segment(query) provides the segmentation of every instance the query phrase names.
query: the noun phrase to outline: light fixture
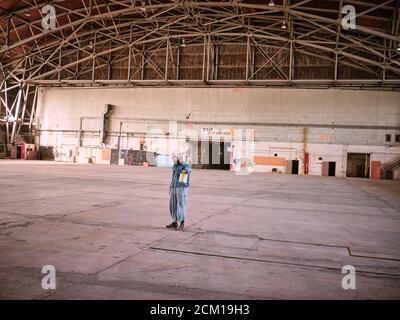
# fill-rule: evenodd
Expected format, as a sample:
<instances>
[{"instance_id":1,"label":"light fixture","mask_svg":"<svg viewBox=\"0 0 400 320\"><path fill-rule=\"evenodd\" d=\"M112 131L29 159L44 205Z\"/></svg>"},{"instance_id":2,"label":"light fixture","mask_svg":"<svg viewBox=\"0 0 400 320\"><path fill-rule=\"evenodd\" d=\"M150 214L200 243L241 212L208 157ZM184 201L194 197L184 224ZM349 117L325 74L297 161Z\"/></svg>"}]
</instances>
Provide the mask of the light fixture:
<instances>
[{"instance_id":1,"label":"light fixture","mask_svg":"<svg viewBox=\"0 0 400 320\"><path fill-rule=\"evenodd\" d=\"M273 0L270 0L269 4L267 5L270 7L276 6L275 5L275 4Z\"/></svg>"},{"instance_id":2,"label":"light fixture","mask_svg":"<svg viewBox=\"0 0 400 320\"><path fill-rule=\"evenodd\" d=\"M24 15L27 17L30 17L31 15L31 14L28 10L27 13L26 11Z\"/></svg>"},{"instance_id":3,"label":"light fixture","mask_svg":"<svg viewBox=\"0 0 400 320\"><path fill-rule=\"evenodd\" d=\"M283 21L281 28L284 29L288 28L286 26L286 21Z\"/></svg>"},{"instance_id":4,"label":"light fixture","mask_svg":"<svg viewBox=\"0 0 400 320\"><path fill-rule=\"evenodd\" d=\"M400 43L399 43L396 50L399 51L400 51Z\"/></svg>"},{"instance_id":5,"label":"light fixture","mask_svg":"<svg viewBox=\"0 0 400 320\"><path fill-rule=\"evenodd\" d=\"M182 39L181 43L181 47L186 47L186 44L185 39Z\"/></svg>"}]
</instances>

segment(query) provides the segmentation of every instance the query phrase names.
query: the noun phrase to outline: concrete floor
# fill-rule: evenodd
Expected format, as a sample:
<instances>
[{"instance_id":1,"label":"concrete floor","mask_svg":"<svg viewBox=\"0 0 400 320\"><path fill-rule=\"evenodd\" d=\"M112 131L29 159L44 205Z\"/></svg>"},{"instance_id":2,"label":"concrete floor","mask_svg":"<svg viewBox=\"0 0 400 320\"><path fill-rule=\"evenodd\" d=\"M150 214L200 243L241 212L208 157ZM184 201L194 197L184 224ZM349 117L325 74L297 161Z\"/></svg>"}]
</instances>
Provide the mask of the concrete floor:
<instances>
[{"instance_id":1,"label":"concrete floor","mask_svg":"<svg viewBox=\"0 0 400 320\"><path fill-rule=\"evenodd\" d=\"M186 232L171 231L164 228L169 221L168 200L170 169L92 165L71 165L46 162L29 162L2 160L0 166L0 299L7 299L222 299L363 299L400 298L400 182L270 174L253 174L249 176L238 176L226 171L193 170L188 205L189 217ZM57 271L57 290L46 291L41 288L41 267L48 264L55 266ZM350 264L356 268L356 290L343 290L341 267Z\"/></svg>"}]
</instances>

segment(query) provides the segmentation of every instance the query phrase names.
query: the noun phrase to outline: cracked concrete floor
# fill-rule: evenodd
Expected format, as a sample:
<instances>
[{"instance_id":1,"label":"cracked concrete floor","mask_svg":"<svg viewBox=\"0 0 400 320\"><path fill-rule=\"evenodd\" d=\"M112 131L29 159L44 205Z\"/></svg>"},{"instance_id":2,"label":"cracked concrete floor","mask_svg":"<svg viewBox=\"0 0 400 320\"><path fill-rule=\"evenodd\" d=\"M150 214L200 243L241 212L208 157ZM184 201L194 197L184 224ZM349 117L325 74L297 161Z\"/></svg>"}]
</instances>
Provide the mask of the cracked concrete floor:
<instances>
[{"instance_id":1,"label":"cracked concrete floor","mask_svg":"<svg viewBox=\"0 0 400 320\"><path fill-rule=\"evenodd\" d=\"M97 165L75 165L50 162L39 162L0 160L0 299L318 299L400 299L400 182L270 174L253 174L249 176L237 176L227 171L193 170L188 205L189 218L185 232L169 231L164 226L169 222L168 201L170 169ZM57 269L57 288L51 292L41 289L41 267L50 264ZM352 264L356 269L356 290L343 290L341 267Z\"/></svg>"}]
</instances>

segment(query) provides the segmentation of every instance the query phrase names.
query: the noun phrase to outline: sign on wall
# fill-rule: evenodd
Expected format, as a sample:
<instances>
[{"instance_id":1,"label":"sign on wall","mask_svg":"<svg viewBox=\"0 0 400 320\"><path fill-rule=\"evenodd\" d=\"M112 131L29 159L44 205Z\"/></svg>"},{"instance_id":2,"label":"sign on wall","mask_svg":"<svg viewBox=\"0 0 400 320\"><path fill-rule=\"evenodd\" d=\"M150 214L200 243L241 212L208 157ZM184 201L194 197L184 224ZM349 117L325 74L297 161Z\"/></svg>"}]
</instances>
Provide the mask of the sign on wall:
<instances>
[{"instance_id":1,"label":"sign on wall","mask_svg":"<svg viewBox=\"0 0 400 320\"><path fill-rule=\"evenodd\" d=\"M201 135L203 136L216 137L230 137L231 135L231 129L227 128L222 129L211 127L203 127L201 131Z\"/></svg>"}]
</instances>

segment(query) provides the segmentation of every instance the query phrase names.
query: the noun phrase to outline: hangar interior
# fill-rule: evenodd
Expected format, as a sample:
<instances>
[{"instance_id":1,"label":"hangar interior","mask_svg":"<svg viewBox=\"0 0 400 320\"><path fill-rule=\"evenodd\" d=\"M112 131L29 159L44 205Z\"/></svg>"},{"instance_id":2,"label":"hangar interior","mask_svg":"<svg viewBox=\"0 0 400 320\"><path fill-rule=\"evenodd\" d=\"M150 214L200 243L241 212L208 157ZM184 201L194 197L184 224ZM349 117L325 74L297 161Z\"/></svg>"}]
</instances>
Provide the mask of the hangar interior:
<instances>
[{"instance_id":1,"label":"hangar interior","mask_svg":"<svg viewBox=\"0 0 400 320\"><path fill-rule=\"evenodd\" d=\"M112 289L102 282L101 275L121 259L121 275L118 268L102 280L125 281L151 275L149 265L170 251L180 239L188 245L179 248L183 266L189 266L204 250L221 290L207 282L204 288L184 277L182 288L172 294L169 280L149 280L145 291L133 291L141 297L149 298L161 287L161 298L176 298L188 292L193 297L205 297L212 292L214 298L277 298L321 297L356 298L399 297L399 242L400 118L400 2L396 0L239 0L235 1L127 0L5 0L0 2L0 169L3 177L0 183L2 253L11 260L1 266L17 266L10 278L26 281L41 262L40 257L52 258L51 252L61 252L64 239L58 237L66 230L73 231L77 240L86 232L95 239L85 248L73 241L65 256L55 254L66 284L76 283L79 272L97 279L92 283L86 283L87 297L92 286L101 286L98 298L112 297L119 287L122 297L133 297L121 283ZM160 215L162 210L151 205L166 200L165 213L168 199L157 181L168 185L173 149L185 153L191 163L198 185L192 188L193 202L190 206L194 222L182 235L172 236L154 227L163 223L160 217L146 219L145 213ZM310 274L301 268L326 268L327 275L318 273L319 280L335 283L337 276L329 273L353 247L351 258L364 267L364 289L352 295L337 289L309 289ZM129 261L134 254L125 242L118 258L97 251L118 234L119 229L150 232L136 241L135 253L144 255L143 271L129 274ZM289 264L294 268L299 258L302 266L295 272L299 286L310 294L283 284L279 292L257 286L270 280L260 275L261 265L268 264ZM245 270L247 258L254 273L246 273L251 284L246 290L227 285L214 256L229 256L238 271ZM33 249L23 243L31 241L41 246L47 241L36 236L59 223L66 228L58 234L49 232L50 251L38 251L24 260L12 248L25 252ZM28 298L77 297L69 292L42 294L32 287ZM21 291L6 280L0 297L22 297ZM96 210L105 207L113 218L107 219ZM214 240L217 244L215 253L205 250ZM198 271L200 280L209 275L207 268ZM81 249L88 254L88 260L77 258ZM136 216L128 215L136 200ZM263 222L264 229L247 219ZM31 179L32 189L24 184L25 179ZM368 238L368 230L376 237L375 242ZM235 244L233 249L224 244L225 240ZM76 207L67 207L69 197ZM81 268L73 266L72 261L82 263ZM0 270L3 281L9 273ZM375 272L379 279L368 282ZM353 7L355 18L347 18ZM32 228L26 236L22 230ZM379 292L384 285L390 289ZM273 213L285 213L278 218ZM183 267L178 263L171 269Z\"/></svg>"},{"instance_id":2,"label":"hangar interior","mask_svg":"<svg viewBox=\"0 0 400 320\"><path fill-rule=\"evenodd\" d=\"M358 29L344 29L340 22L344 6L356 4L351 1L271 1L211 1L206 3L171 1L134 2L126 1L53 1L57 25L43 33L43 20L50 24L53 12L45 11L42 2L17 2L9 0L3 3L2 33L1 118L1 142L0 157L27 158L33 143L37 152L30 156L35 158L85 162L133 163L130 151L146 160L138 151L160 154L159 160L147 161L151 164L166 163L165 140L195 138L201 141L226 140L223 165L212 164L213 153L219 158L220 148L198 148L193 141L186 146L191 158L199 158L199 167L231 168L245 164L256 171L321 175L326 173L323 168L334 162L334 176L345 176L399 178L398 158L400 143L399 118L399 54L397 2L366 1L361 4L356 18ZM233 132L234 128L254 130L254 148L251 155L236 154ZM369 158L363 171L350 156L354 152ZM176 121L174 132L169 132L169 121ZM189 137L180 137L187 129ZM290 170L293 161L298 170ZM148 130L159 131L149 136Z\"/></svg>"},{"instance_id":3,"label":"hangar interior","mask_svg":"<svg viewBox=\"0 0 400 320\"><path fill-rule=\"evenodd\" d=\"M334 89L324 90L319 89L209 88L150 88L114 89L51 88L39 90L37 115L37 145L43 148L52 148L59 161L76 161L110 163L111 150L142 150L168 156L168 140L177 139L186 146L192 159L197 157L199 164L214 164L217 168L244 162L248 158L254 167L254 171L293 173L286 167L289 161L298 161L298 168L292 172L297 174L324 175L323 165L335 162L334 176L372 177L369 168L371 163L378 163L380 168L400 154L400 142L395 143L395 137L399 138L399 110L400 92L363 91ZM226 161L211 161L201 154L212 154L213 148L204 148L199 155L196 142L207 141L222 142L235 144L236 138L232 132L241 128L243 136L247 130L254 130L254 147L251 155L244 152L240 155L226 155ZM106 136L101 134L105 107L109 102L110 108L107 118ZM364 154L361 165L366 166L367 171L356 169L360 165L351 154ZM306 171L304 167L306 152L309 156ZM398 166L394 171L394 177L399 178ZM123 153L120 158L127 158L129 154ZM153 164L165 164L154 159ZM391 135L391 142L386 141L387 135ZM213 153L219 153L220 146ZM366 154L369 159L365 164Z\"/></svg>"}]
</instances>

